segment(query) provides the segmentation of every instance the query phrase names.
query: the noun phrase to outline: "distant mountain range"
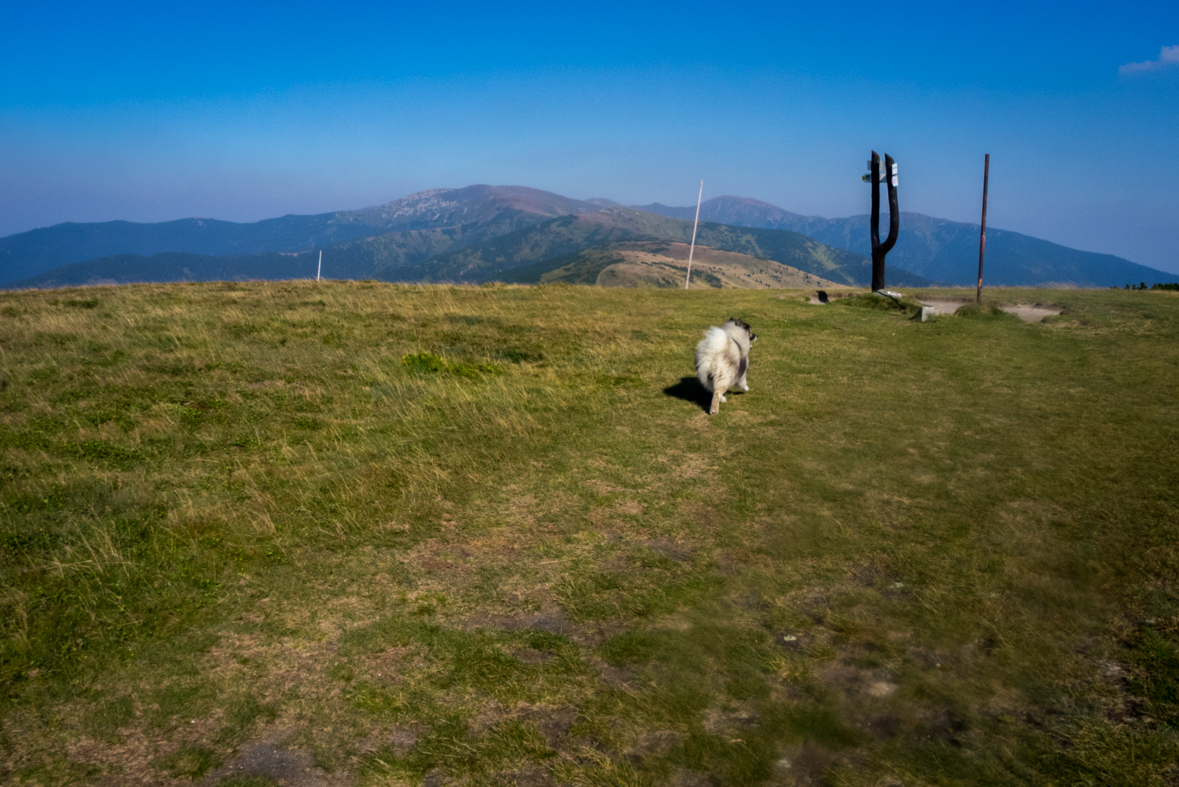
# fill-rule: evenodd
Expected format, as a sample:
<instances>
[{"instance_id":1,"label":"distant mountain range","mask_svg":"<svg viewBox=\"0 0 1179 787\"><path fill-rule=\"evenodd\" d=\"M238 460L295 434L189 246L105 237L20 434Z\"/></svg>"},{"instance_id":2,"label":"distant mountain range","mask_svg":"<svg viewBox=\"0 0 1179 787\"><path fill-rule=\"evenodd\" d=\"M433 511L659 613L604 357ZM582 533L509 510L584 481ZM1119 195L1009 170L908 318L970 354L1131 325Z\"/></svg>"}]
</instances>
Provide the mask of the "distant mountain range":
<instances>
[{"instance_id":1,"label":"distant mountain range","mask_svg":"<svg viewBox=\"0 0 1179 787\"><path fill-rule=\"evenodd\" d=\"M149 224L121 221L87 224L67 223L0 238L0 287L62 266L117 255L152 255L173 252L210 256L244 256L269 252L290 253L331 247L353 240L396 234L389 242L424 251L449 248L456 243L473 243L515 230L552 216L600 211L601 204L573 200L535 189L476 185L461 189L438 189L422 192L377 207L313 215L290 215L247 224L196 218Z\"/></svg>"},{"instance_id":2,"label":"distant mountain range","mask_svg":"<svg viewBox=\"0 0 1179 787\"><path fill-rule=\"evenodd\" d=\"M120 221L95 224L62 224L0 239L0 287L48 287L108 283L306 278L313 276L322 251L324 277L402 281L542 281L552 270L568 268L563 280L582 280L606 260L626 258L626 276L609 275L594 281L656 284L663 280L652 265L675 266L672 260L635 262L635 246L619 257L620 243L689 242L695 209L653 205L629 208L605 199L579 201L531 188L477 185L461 189L434 189L368 209L303 216L292 215L246 224L198 218L144 225ZM767 203L736 197L718 197L702 204L698 245L747 257L753 261L716 263L724 286L774 286L765 282L803 281L790 272L844 285L866 285L870 277L867 216L831 220L790 213ZM987 282L993 284L1071 283L1082 287L1172 280L1176 277L1108 255L1086 253L1016 233L988 229ZM937 282L972 284L977 268L977 227L904 212L897 247L889 254L887 281L890 286L924 286ZM774 273L757 273L762 262L785 266Z\"/></svg>"},{"instance_id":3,"label":"distant mountain range","mask_svg":"<svg viewBox=\"0 0 1179 787\"><path fill-rule=\"evenodd\" d=\"M47 287L142 281L299 278L312 276L322 250L325 277L381 280L478 282L509 278L520 282L523 267L538 279L551 261L553 268L566 264L570 255L625 241L690 241L692 222L632 209L607 200L579 201L524 187L473 186L463 189L425 191L372 209L311 216L290 216L243 226L197 219L146 226L119 222L91 225L64 225L0 239L0 258L26 268L36 262L43 268L57 259L80 259L6 284L10 287ZM867 282L871 265L863 256L831 247L789 230L735 227L708 222L699 226L698 244L774 263L846 286ZM894 273L894 283L920 287L929 281L898 269ZM94 259L84 259L88 254L124 250Z\"/></svg>"},{"instance_id":4,"label":"distant mountain range","mask_svg":"<svg viewBox=\"0 0 1179 787\"><path fill-rule=\"evenodd\" d=\"M988 227L984 265L985 283L1012 286L1067 285L1082 287L1102 287L1174 281L1179 277L1111 255L1081 251L1019 233ZM887 257L888 268L899 267L931 280L959 286L973 286L977 280L980 225L950 221L902 211L897 244ZM868 214L836 219L800 215L754 199L722 195L701 204L700 219L738 226L790 230L808 236L827 245L865 255L871 255ZM696 207L668 207L657 203L636 209L691 221ZM887 227L887 216L882 217L882 227Z\"/></svg>"}]
</instances>

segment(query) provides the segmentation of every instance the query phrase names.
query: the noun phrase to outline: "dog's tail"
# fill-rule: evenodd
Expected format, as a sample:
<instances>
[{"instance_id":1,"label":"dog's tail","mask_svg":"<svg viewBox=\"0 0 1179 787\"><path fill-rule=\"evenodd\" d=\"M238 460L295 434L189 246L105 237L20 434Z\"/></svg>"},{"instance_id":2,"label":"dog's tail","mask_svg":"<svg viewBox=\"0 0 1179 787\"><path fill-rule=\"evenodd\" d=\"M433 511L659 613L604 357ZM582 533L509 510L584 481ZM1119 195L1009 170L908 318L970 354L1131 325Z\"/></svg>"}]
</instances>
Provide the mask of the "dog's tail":
<instances>
[{"instance_id":1,"label":"dog's tail","mask_svg":"<svg viewBox=\"0 0 1179 787\"><path fill-rule=\"evenodd\" d=\"M698 377L708 390L713 390L714 384L715 361L728 350L731 339L722 328L713 326L706 331L704 338L697 344L696 359L696 368Z\"/></svg>"},{"instance_id":2,"label":"dog's tail","mask_svg":"<svg viewBox=\"0 0 1179 787\"><path fill-rule=\"evenodd\" d=\"M698 355L702 353L706 353L713 355L725 352L727 350L730 339L726 332L721 328L713 326L706 331L704 339L698 344Z\"/></svg>"}]
</instances>

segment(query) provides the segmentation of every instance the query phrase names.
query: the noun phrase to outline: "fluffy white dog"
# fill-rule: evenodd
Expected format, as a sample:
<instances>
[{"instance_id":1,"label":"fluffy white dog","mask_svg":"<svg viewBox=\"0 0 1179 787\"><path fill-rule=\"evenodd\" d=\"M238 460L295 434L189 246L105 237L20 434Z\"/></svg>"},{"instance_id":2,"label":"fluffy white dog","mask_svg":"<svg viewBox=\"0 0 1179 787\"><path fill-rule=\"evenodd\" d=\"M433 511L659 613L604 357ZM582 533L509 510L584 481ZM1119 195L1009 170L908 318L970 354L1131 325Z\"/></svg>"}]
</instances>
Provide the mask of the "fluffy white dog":
<instances>
[{"instance_id":1,"label":"fluffy white dog","mask_svg":"<svg viewBox=\"0 0 1179 787\"><path fill-rule=\"evenodd\" d=\"M738 387L745 392L749 390L746 380L750 347L757 337L742 319L732 318L720 327L710 327L705 333L705 337L697 344L695 364L698 378L707 390L713 393L709 414L717 414L720 404L727 401L724 394L730 388Z\"/></svg>"}]
</instances>

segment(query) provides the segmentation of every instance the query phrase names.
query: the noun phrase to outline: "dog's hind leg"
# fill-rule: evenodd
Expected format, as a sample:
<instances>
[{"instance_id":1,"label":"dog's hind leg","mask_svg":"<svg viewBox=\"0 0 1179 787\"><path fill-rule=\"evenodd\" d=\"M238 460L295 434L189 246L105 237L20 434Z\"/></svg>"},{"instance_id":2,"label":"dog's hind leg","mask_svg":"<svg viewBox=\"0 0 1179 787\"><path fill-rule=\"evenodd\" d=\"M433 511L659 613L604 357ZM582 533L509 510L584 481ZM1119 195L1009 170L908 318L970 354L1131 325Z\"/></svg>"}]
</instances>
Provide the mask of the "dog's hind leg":
<instances>
[{"instance_id":1,"label":"dog's hind leg","mask_svg":"<svg viewBox=\"0 0 1179 787\"><path fill-rule=\"evenodd\" d=\"M714 391L709 412L709 414L718 414L720 403L727 401L723 395L723 394L726 389L719 389L719 388Z\"/></svg>"},{"instance_id":2,"label":"dog's hind leg","mask_svg":"<svg viewBox=\"0 0 1179 787\"><path fill-rule=\"evenodd\" d=\"M736 382L736 386L741 388L744 391L749 391L749 387L747 383L748 360L744 358L740 361L739 370L739 378Z\"/></svg>"}]
</instances>

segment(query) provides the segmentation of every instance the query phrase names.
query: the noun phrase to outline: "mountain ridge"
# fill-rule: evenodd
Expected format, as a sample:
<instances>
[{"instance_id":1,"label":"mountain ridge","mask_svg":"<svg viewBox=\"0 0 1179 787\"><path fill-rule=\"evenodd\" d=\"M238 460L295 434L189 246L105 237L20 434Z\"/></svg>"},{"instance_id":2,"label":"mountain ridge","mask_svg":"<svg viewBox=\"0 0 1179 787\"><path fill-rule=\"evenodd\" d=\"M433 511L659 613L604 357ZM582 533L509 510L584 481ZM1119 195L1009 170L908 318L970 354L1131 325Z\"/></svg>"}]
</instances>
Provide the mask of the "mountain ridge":
<instances>
[{"instance_id":1,"label":"mountain ridge","mask_svg":"<svg viewBox=\"0 0 1179 787\"><path fill-rule=\"evenodd\" d=\"M687 243L692 237L693 223L614 205L590 213L570 214L528 223L523 227L482 239L480 226L473 222L456 226L398 231L324 247L323 272L329 278L372 278L390 281L481 282L509 278L505 273L525 266L545 272L545 265L585 251L624 241L669 241ZM249 255L234 257L202 257L185 253L164 252L153 255L117 255L64 266L14 283L18 287L47 287L141 281L309 277L318 262L315 252ZM827 246L808 237L788 231L736 227L707 222L698 228L697 244L787 266L820 278L846 285L865 284L870 274L870 262L860 255ZM903 271L896 271L903 283L918 287L931 282Z\"/></svg>"},{"instance_id":2,"label":"mountain ridge","mask_svg":"<svg viewBox=\"0 0 1179 787\"><path fill-rule=\"evenodd\" d=\"M151 281L150 259L163 264L160 254L188 254L210 258L206 268L225 270L218 258L232 258L246 271L282 269L264 255L324 251L333 274L399 280L473 280L515 267L621 240L684 239L696 210L654 204L629 208L604 197L580 201L532 187L476 185L459 188L430 189L368 208L311 215L289 215L247 224L195 218L148 224L121 221L92 224L67 223L0 238L0 287L62 285L109 278L113 269ZM840 268L833 278L863 285L868 244L868 216L833 219L803 215L748 197L720 196L701 204L701 245L766 257L824 277L828 268ZM988 228L986 284L1103 286L1172 281L1175 276L1113 256L1085 252L1009 231ZM887 284L910 287L933 282L973 285L977 271L977 225L902 212L900 238L888 258ZM572 216L582 223L572 235L551 221ZM804 235L811 244L784 236L757 235L769 231ZM545 222L547 237L525 232ZM836 251L856 256L833 263Z\"/></svg>"},{"instance_id":3,"label":"mountain ridge","mask_svg":"<svg viewBox=\"0 0 1179 787\"><path fill-rule=\"evenodd\" d=\"M1177 276L1112 255L1079 250L1016 232L988 226L984 278L984 282L1010 286L1065 285L1088 287L1103 287L1144 282L1148 284L1176 281ZM964 287L976 284L980 225L902 211L897 243L886 259L889 272L896 266L933 280ZM725 195L707 200L700 205L701 220L720 221L731 225L796 231L836 248L870 256L869 216L865 214L836 219L798 214L755 199ZM692 219L696 207L671 207L657 203L633 207L671 217Z\"/></svg>"},{"instance_id":4,"label":"mountain ridge","mask_svg":"<svg viewBox=\"0 0 1179 787\"><path fill-rule=\"evenodd\" d=\"M165 252L186 253L208 256L239 256L275 252L299 252L399 231L425 230L467 224L479 224L480 233L466 233L466 242L474 242L559 215L595 212L603 206L521 186L472 185L459 189L431 189L369 208L308 215L290 214L247 224L200 218L190 218L154 223L118 221L89 224L69 222L0 238L0 287L36 276L60 266L124 254L147 256Z\"/></svg>"}]
</instances>

